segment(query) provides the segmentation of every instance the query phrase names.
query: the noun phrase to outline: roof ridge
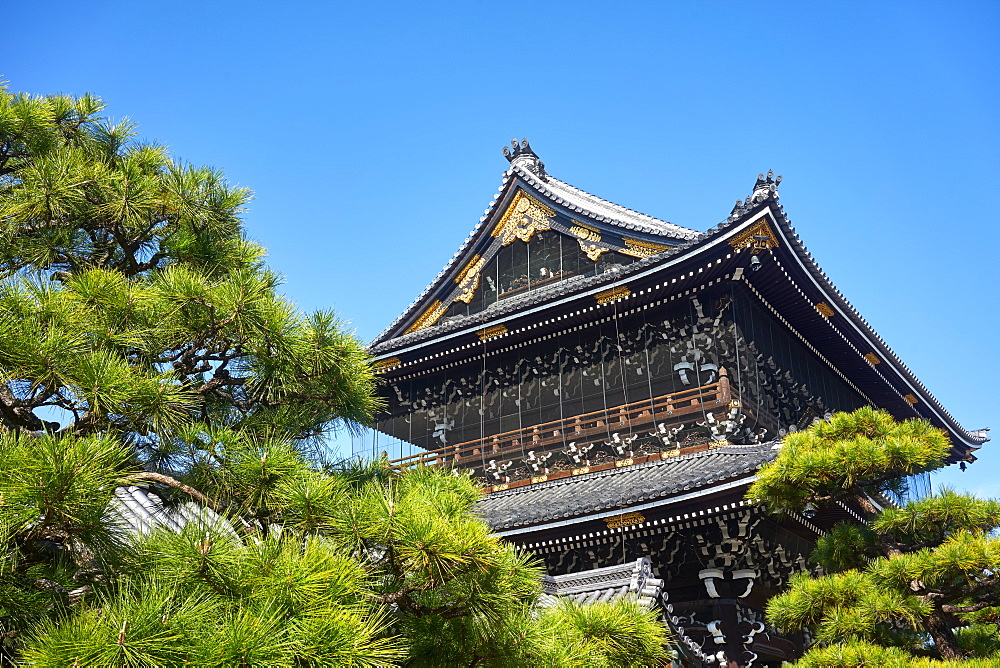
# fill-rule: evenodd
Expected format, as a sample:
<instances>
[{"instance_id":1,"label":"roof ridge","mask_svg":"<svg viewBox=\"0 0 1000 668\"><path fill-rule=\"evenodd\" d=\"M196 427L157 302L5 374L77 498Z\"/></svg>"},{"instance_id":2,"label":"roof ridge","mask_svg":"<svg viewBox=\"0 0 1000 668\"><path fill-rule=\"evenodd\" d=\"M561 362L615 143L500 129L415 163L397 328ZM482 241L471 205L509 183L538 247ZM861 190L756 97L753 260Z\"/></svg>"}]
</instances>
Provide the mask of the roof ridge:
<instances>
[{"instance_id":1,"label":"roof ridge","mask_svg":"<svg viewBox=\"0 0 1000 668\"><path fill-rule=\"evenodd\" d=\"M531 182L532 186L543 192L549 190L546 186L553 182L585 200L589 200L593 203L611 210L613 212L619 212L629 217L634 217L643 222L651 223L654 227L663 227L668 235L684 239L693 239L700 233L696 231L627 207L608 200L547 174L544 179L523 165L512 165L511 171ZM584 212L595 218L607 220L606 216L597 211L585 210ZM545 194L552 195L557 201L562 199L550 191Z\"/></svg>"}]
</instances>

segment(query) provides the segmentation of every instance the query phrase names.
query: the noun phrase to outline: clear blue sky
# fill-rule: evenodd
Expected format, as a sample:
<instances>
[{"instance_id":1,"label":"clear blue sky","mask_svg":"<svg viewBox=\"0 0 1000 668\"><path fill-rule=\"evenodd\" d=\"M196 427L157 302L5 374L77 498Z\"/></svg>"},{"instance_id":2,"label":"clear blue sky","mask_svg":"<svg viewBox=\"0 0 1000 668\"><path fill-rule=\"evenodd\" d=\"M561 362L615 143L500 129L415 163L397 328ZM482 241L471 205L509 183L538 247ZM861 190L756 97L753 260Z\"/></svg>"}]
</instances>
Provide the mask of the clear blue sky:
<instances>
[{"instance_id":1,"label":"clear blue sky","mask_svg":"<svg viewBox=\"0 0 1000 668\"><path fill-rule=\"evenodd\" d=\"M110 101L110 115L138 120L143 136L167 144L182 160L224 167L231 180L256 191L246 219L250 235L269 248L272 265L287 277L285 292L305 309L335 307L367 341L392 321L437 273L482 215L506 166L499 148L513 137L528 137L553 175L610 200L701 231L725 218L735 200L749 194L756 174L770 168L783 175L782 201L799 233L831 278L932 392L968 428L999 427L997 339L1000 177L1000 2L537 3L97 2L6 2L2 9L6 31L0 46L0 73L14 89L40 93L97 93ZM951 466L937 480L1000 497L1000 437L964 475Z\"/></svg>"}]
</instances>

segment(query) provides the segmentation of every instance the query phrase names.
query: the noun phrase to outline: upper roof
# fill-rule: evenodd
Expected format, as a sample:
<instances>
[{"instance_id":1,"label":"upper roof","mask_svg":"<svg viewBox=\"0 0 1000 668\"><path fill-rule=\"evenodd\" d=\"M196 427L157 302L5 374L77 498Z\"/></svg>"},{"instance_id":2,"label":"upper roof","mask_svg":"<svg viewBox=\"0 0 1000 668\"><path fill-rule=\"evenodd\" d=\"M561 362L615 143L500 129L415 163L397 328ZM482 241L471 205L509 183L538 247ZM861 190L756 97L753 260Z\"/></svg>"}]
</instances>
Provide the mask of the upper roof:
<instances>
[{"instance_id":1,"label":"upper roof","mask_svg":"<svg viewBox=\"0 0 1000 668\"><path fill-rule=\"evenodd\" d=\"M511 164L500 193L460 253L418 301L369 347L389 375L404 374L460 359L494 331L503 332L496 345L509 346L520 340L552 335L615 312L696 291L719 281L738 281L748 287L767 308L837 373L846 379L870 402L893 412L898 418L921 417L950 432L954 447L952 460L974 460L972 452L989 440L986 430L966 430L935 398L828 278L799 238L779 201L777 189L781 176L759 174L751 195L738 201L725 221L701 234L660 221L662 233L641 235L637 226L650 217L607 203L616 214L612 226L591 210L581 211L584 203L554 193L576 191L548 176L536 155L523 145L519 153L504 150ZM447 289L463 264L491 239L490 226L502 221L506 207L520 191L545 200L545 205L586 217L590 225L622 231L662 245L663 249L605 273L589 276L580 275L499 301L473 315L451 317L442 323L432 319L417 327L412 326Z\"/></svg>"},{"instance_id":2,"label":"upper roof","mask_svg":"<svg viewBox=\"0 0 1000 668\"><path fill-rule=\"evenodd\" d=\"M547 174L544 165L530 147L527 139L522 139L520 146L516 140L511 141L513 150L503 147L503 153L510 163L510 170L504 174L505 182L511 175L515 175L553 203L560 205L593 221L606 223L613 226L674 239L690 239L697 236L697 232L653 217L616 204L574 187Z\"/></svg>"},{"instance_id":3,"label":"upper roof","mask_svg":"<svg viewBox=\"0 0 1000 668\"><path fill-rule=\"evenodd\" d=\"M439 316L464 290L458 283L479 258L486 257L510 240L501 239L497 229L509 220L509 214L525 195L549 215L559 214L563 220L592 227L598 234L596 245L607 250L619 250L639 258L696 239L700 233L610 202L550 176L526 139L511 141L513 148L504 147L503 152L511 167L503 174L498 196L490 202L479 222L438 275L402 313L372 342L373 346L432 326L437 318L427 319L428 314Z\"/></svg>"}]
</instances>

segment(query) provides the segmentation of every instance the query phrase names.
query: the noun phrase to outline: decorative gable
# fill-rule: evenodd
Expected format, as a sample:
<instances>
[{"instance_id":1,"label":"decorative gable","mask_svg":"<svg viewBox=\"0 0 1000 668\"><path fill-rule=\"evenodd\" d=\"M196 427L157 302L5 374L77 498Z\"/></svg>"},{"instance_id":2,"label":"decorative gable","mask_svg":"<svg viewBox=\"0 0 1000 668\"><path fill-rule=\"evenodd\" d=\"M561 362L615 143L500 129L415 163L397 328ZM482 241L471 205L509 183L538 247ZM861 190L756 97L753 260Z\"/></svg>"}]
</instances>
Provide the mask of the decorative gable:
<instances>
[{"instance_id":1,"label":"decorative gable","mask_svg":"<svg viewBox=\"0 0 1000 668\"><path fill-rule=\"evenodd\" d=\"M430 328L454 315L467 315L481 311L500 300L578 276L592 276L617 266L655 255L694 237L694 232L608 202L566 184L547 174L525 139L503 152L512 168L505 174L500 196L493 202L464 246L430 286L374 343L378 343L406 334Z\"/></svg>"}]
</instances>

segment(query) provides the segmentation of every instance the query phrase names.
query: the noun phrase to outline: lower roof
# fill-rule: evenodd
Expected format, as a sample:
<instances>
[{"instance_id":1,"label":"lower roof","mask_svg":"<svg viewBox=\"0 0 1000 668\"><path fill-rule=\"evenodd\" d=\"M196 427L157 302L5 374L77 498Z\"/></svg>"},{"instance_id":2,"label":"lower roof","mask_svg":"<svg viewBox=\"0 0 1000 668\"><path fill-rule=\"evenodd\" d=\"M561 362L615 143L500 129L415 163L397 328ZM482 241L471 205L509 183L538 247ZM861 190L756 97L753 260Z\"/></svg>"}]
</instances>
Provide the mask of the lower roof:
<instances>
[{"instance_id":1,"label":"lower roof","mask_svg":"<svg viewBox=\"0 0 1000 668\"><path fill-rule=\"evenodd\" d=\"M770 442L756 445L731 445L631 466L592 473L491 493L479 501L478 510L494 531L500 534L517 533L522 528L571 523L611 516L626 511L634 511L646 504L661 505L662 501L711 493L725 487L749 483L756 471L777 456L777 443Z\"/></svg>"}]
</instances>

